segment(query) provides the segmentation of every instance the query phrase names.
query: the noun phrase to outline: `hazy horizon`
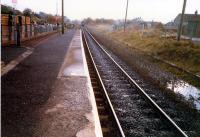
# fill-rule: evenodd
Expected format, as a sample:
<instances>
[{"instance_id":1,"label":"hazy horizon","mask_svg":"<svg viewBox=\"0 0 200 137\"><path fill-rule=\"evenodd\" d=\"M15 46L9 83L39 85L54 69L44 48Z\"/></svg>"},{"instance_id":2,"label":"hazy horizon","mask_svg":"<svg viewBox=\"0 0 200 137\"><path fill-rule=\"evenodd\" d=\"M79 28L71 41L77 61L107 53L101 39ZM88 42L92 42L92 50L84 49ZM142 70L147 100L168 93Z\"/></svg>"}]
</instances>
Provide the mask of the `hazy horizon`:
<instances>
[{"instance_id":1,"label":"hazy horizon","mask_svg":"<svg viewBox=\"0 0 200 137\"><path fill-rule=\"evenodd\" d=\"M93 19L97 18L114 19L124 19L125 10L126 4L126 0L70 0L64 0L65 10L65 17L66 15L69 19L76 20L74 19L81 20L88 17L89 17ZM149 3L149 0L129 0L129 7L127 19L132 19L137 17L141 17L143 19L147 21L159 21L165 23L166 23L174 19L182 10L183 0L169 0L165 1L157 0L151 0L151 3ZM41 0L44 2L42 2L38 0L18 0L18 2L15 8L22 11L26 8L30 8L35 12L40 12L40 11L56 15L57 11L58 11L59 16L61 12L61 0ZM200 13L200 0L189 0L191 1L187 1L186 13L194 13L197 9ZM2 0L1 3L4 4L8 5L13 7L12 0Z\"/></svg>"}]
</instances>

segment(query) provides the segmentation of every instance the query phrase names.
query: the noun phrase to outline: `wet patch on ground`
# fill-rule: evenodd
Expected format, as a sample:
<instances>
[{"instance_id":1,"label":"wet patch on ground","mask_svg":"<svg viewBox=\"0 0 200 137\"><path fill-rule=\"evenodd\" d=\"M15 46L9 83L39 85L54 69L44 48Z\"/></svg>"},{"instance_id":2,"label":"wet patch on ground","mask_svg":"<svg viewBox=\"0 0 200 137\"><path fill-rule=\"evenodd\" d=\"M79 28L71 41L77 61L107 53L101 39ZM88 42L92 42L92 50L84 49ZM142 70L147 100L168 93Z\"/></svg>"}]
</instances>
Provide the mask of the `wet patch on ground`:
<instances>
[{"instance_id":1,"label":"wet patch on ground","mask_svg":"<svg viewBox=\"0 0 200 137\"><path fill-rule=\"evenodd\" d=\"M86 84L87 86L87 78L79 77L65 77L67 78L58 79L55 83L53 87L53 91L46 104L41 110L41 120L39 126L37 133L36 131L38 137L54 136L67 137L75 137L77 133L78 132L83 129L89 124L89 120L87 119L86 114L91 112L92 108L88 97Z\"/></svg>"}]
</instances>

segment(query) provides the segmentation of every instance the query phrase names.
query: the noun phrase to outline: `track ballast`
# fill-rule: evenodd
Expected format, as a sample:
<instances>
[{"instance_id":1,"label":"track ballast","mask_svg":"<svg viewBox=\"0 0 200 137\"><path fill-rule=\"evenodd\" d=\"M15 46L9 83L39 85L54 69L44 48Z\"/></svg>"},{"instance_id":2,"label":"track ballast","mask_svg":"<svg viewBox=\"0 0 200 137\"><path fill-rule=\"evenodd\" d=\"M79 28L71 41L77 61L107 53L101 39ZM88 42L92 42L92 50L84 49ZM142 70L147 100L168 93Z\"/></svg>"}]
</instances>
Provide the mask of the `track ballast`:
<instances>
[{"instance_id":1,"label":"track ballast","mask_svg":"<svg viewBox=\"0 0 200 137\"><path fill-rule=\"evenodd\" d=\"M118 129L118 132L122 132L120 136L126 135L124 136L158 136L158 137L162 136L166 137L179 136L188 136L181 129L152 99L122 68L94 38L86 29L82 29L83 31L83 37L85 48L86 55L89 54L95 68L97 72L96 75L101 79L98 83L102 85L106 93L103 93L104 99L107 98L108 100L103 102L111 102L109 103L105 103L111 105L112 109L110 109L114 114L115 128L112 129ZM95 94L99 94L94 89ZM98 106L98 101L96 101L96 102ZM96 100L101 100L100 98ZM101 121L101 114L100 119Z\"/></svg>"}]
</instances>

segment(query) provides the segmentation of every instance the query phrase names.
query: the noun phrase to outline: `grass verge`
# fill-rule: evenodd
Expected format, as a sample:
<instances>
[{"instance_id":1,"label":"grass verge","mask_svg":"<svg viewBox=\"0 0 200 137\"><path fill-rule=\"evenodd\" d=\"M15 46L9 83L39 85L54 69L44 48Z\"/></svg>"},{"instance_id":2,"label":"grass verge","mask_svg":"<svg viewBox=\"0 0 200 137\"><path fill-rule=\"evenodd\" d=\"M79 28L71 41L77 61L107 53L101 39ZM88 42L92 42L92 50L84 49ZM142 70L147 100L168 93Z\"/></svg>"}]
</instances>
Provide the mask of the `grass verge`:
<instances>
[{"instance_id":1,"label":"grass verge","mask_svg":"<svg viewBox=\"0 0 200 137\"><path fill-rule=\"evenodd\" d=\"M107 27L103 28L101 25L101 27L97 26L90 26L90 29L94 30L98 32L111 41L115 42L116 44L114 45L121 45L117 47L121 47L121 48L125 47L126 50L132 51L132 55L135 52L139 53L140 52L145 55L146 55L150 56L149 61L160 68L173 74L193 85L197 87L200 87L199 78L198 78L194 76L195 75L200 75L200 45L195 44L190 41L183 41L177 42L176 40L172 39L161 38L157 35L149 36L141 36L139 32L130 31L130 30L125 33L122 31L108 31ZM174 64L178 67L184 69L181 70L171 66L159 60L154 59L154 56L155 57L168 62ZM187 73L183 71L186 70L192 73L193 75Z\"/></svg>"}]
</instances>

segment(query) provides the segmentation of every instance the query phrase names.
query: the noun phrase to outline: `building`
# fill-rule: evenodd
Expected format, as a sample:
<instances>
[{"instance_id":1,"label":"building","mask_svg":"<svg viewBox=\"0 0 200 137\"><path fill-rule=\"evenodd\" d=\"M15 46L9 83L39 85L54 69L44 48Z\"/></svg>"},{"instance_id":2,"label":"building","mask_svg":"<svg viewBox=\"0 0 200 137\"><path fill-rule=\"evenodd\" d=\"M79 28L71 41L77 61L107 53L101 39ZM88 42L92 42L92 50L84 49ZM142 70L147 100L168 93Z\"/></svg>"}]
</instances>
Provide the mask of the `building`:
<instances>
[{"instance_id":1,"label":"building","mask_svg":"<svg viewBox=\"0 0 200 137\"><path fill-rule=\"evenodd\" d=\"M164 26L165 30L170 31L177 31L177 27L175 23L173 22L175 21L173 21L166 23Z\"/></svg>"},{"instance_id":2,"label":"building","mask_svg":"<svg viewBox=\"0 0 200 137\"><path fill-rule=\"evenodd\" d=\"M161 22L149 21L143 21L141 24L143 25L143 29L155 29L161 27L162 27L163 24Z\"/></svg>"},{"instance_id":3,"label":"building","mask_svg":"<svg viewBox=\"0 0 200 137\"><path fill-rule=\"evenodd\" d=\"M197 11L196 10L195 14L184 14L183 18L183 22L182 35L184 35L190 37L195 37L200 38L200 13L199 15ZM181 14L180 14L175 18L174 23L177 28L178 28L178 27L180 23L181 18Z\"/></svg>"}]
</instances>

